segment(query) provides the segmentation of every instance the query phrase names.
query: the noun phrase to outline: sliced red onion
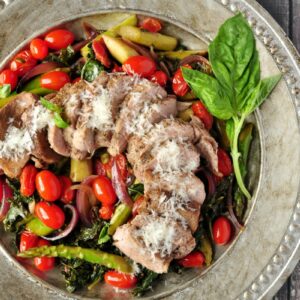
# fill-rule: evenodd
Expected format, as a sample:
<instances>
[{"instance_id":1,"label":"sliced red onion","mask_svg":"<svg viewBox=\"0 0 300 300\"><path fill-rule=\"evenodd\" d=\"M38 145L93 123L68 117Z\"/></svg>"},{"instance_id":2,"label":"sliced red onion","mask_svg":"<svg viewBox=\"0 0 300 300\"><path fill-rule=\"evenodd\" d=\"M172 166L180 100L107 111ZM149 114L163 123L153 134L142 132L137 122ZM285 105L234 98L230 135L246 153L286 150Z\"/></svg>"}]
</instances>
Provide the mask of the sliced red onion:
<instances>
[{"instance_id":1,"label":"sliced red onion","mask_svg":"<svg viewBox=\"0 0 300 300\"><path fill-rule=\"evenodd\" d=\"M94 26L87 22L83 22L83 27L85 34L87 38L87 39L91 39L95 38L98 34L98 31Z\"/></svg>"},{"instance_id":2,"label":"sliced red onion","mask_svg":"<svg viewBox=\"0 0 300 300\"><path fill-rule=\"evenodd\" d=\"M153 58L149 50L146 48L142 46L130 41L126 39L122 39L124 43L128 45L130 47L137 51L140 55L148 57L152 59L153 59Z\"/></svg>"},{"instance_id":3,"label":"sliced red onion","mask_svg":"<svg viewBox=\"0 0 300 300\"><path fill-rule=\"evenodd\" d=\"M112 184L116 193L116 194L120 201L131 207L133 206L133 202L128 193L127 186L123 179L122 178L120 170L117 163L116 164L116 160L114 159L111 171L112 173Z\"/></svg>"},{"instance_id":4,"label":"sliced red onion","mask_svg":"<svg viewBox=\"0 0 300 300\"><path fill-rule=\"evenodd\" d=\"M210 197L213 196L216 191L216 184L213 175L208 171L202 167L201 167L195 172L203 174L206 180L208 185L207 190L208 188L208 195L206 196Z\"/></svg>"},{"instance_id":5,"label":"sliced red onion","mask_svg":"<svg viewBox=\"0 0 300 300\"><path fill-rule=\"evenodd\" d=\"M77 43L72 46L73 50L76 52L80 51L81 49L82 48L90 42L91 42L93 38L90 38L86 39Z\"/></svg>"},{"instance_id":6,"label":"sliced red onion","mask_svg":"<svg viewBox=\"0 0 300 300\"><path fill-rule=\"evenodd\" d=\"M67 226L63 231L59 232L54 236L50 237L42 237L45 239L49 241L55 241L63 238L67 236L73 231L77 224L79 219L79 215L77 209L73 206L68 204L64 206L64 209L68 209L71 211L72 215L70 222Z\"/></svg>"},{"instance_id":7,"label":"sliced red onion","mask_svg":"<svg viewBox=\"0 0 300 300\"><path fill-rule=\"evenodd\" d=\"M170 71L168 67L165 63L166 62L161 61L160 60L159 65L162 71L164 71L167 75L168 79L171 80L171 75Z\"/></svg>"},{"instance_id":8,"label":"sliced red onion","mask_svg":"<svg viewBox=\"0 0 300 300\"><path fill-rule=\"evenodd\" d=\"M5 218L10 207L10 202L9 204L8 199L12 199L13 197L13 191L5 181L2 177L0 180L0 193L2 193L0 211L0 221L1 221Z\"/></svg>"},{"instance_id":9,"label":"sliced red onion","mask_svg":"<svg viewBox=\"0 0 300 300\"><path fill-rule=\"evenodd\" d=\"M184 58L180 61L179 66L181 66L187 64L191 64L197 62L198 62L203 65L203 64L209 66L207 67L211 68L209 61L204 57L200 55L196 54L192 54L194 55L190 55Z\"/></svg>"},{"instance_id":10,"label":"sliced red onion","mask_svg":"<svg viewBox=\"0 0 300 300\"><path fill-rule=\"evenodd\" d=\"M235 214L233 209L232 194L232 183L231 183L228 190L227 195L227 205L229 214L233 223L238 229L242 229L244 227L238 220Z\"/></svg>"}]
</instances>

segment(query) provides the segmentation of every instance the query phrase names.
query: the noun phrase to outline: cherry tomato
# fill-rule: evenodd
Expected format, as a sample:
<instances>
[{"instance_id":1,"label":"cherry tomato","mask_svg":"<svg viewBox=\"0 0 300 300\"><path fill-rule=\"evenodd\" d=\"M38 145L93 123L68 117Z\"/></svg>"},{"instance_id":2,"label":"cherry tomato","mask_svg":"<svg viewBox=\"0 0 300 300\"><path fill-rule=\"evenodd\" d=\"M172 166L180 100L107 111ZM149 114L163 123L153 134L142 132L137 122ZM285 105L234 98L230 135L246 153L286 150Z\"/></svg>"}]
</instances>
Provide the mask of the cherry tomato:
<instances>
[{"instance_id":1,"label":"cherry tomato","mask_svg":"<svg viewBox=\"0 0 300 300\"><path fill-rule=\"evenodd\" d=\"M37 247L39 238L38 236L28 231L25 231L21 233L20 240L20 252L26 251L27 250L31 248Z\"/></svg>"},{"instance_id":2,"label":"cherry tomato","mask_svg":"<svg viewBox=\"0 0 300 300\"><path fill-rule=\"evenodd\" d=\"M22 76L26 74L29 71L37 64L37 60L32 56L30 51L28 50L24 50L17 54L13 59L10 64L10 68L11 70L16 72L17 75L21 77Z\"/></svg>"},{"instance_id":3,"label":"cherry tomato","mask_svg":"<svg viewBox=\"0 0 300 300\"><path fill-rule=\"evenodd\" d=\"M74 42L75 38L74 34L71 31L63 29L59 29L50 32L46 35L45 40L49 48L56 50L60 50L66 48Z\"/></svg>"},{"instance_id":4,"label":"cherry tomato","mask_svg":"<svg viewBox=\"0 0 300 300\"><path fill-rule=\"evenodd\" d=\"M36 167L31 164L27 164L23 169L20 178L20 193L24 196L30 197L34 193L36 188L35 183L36 176L38 172L36 168Z\"/></svg>"},{"instance_id":5,"label":"cherry tomato","mask_svg":"<svg viewBox=\"0 0 300 300\"><path fill-rule=\"evenodd\" d=\"M181 97L185 95L190 89L188 85L184 79L182 73L181 68L179 68L175 73L172 81L172 85L173 91L176 95ZM192 67L190 65L186 64L182 66L186 68L192 69Z\"/></svg>"},{"instance_id":6,"label":"cherry tomato","mask_svg":"<svg viewBox=\"0 0 300 300\"><path fill-rule=\"evenodd\" d=\"M98 166L98 172L103 172L103 170L104 170L107 177L111 178L111 170L114 160L115 160L118 166L119 172L120 170L121 177L124 182L126 182L128 174L127 163L126 157L122 154L119 154L114 157L110 157L109 161L106 163L102 163L102 167ZM100 173L98 173L96 174L102 175L104 175ZM102 170L99 169L102 168Z\"/></svg>"},{"instance_id":7,"label":"cherry tomato","mask_svg":"<svg viewBox=\"0 0 300 300\"><path fill-rule=\"evenodd\" d=\"M221 173L225 176L226 176L230 175L233 171L232 163L230 157L227 153L227 152L220 148L218 148L218 153L217 151L218 159L218 168Z\"/></svg>"},{"instance_id":8,"label":"cherry tomato","mask_svg":"<svg viewBox=\"0 0 300 300\"><path fill-rule=\"evenodd\" d=\"M209 130L212 128L213 122L213 118L204 105L201 101L199 101L192 104L192 108L194 115L198 117L204 124L207 130Z\"/></svg>"},{"instance_id":9,"label":"cherry tomato","mask_svg":"<svg viewBox=\"0 0 300 300\"><path fill-rule=\"evenodd\" d=\"M219 245L226 245L229 241L231 237L232 231L231 223L230 222L226 217L222 216L216 219L213 224L212 230L214 242Z\"/></svg>"},{"instance_id":10,"label":"cherry tomato","mask_svg":"<svg viewBox=\"0 0 300 300\"><path fill-rule=\"evenodd\" d=\"M99 217L104 220L110 220L114 212L114 206L108 205L104 205L100 208L99 213Z\"/></svg>"},{"instance_id":11,"label":"cherry tomato","mask_svg":"<svg viewBox=\"0 0 300 300\"><path fill-rule=\"evenodd\" d=\"M40 201L42 202L38 202L35 206L35 213L38 218L47 226L55 230L60 228L64 225L65 219L65 215L62 209L58 206L54 204L48 202Z\"/></svg>"},{"instance_id":12,"label":"cherry tomato","mask_svg":"<svg viewBox=\"0 0 300 300\"><path fill-rule=\"evenodd\" d=\"M92 48L95 54L96 59L101 62L101 64L108 68L110 67L111 63L111 62L108 56L107 50L105 44L102 39L100 40L94 40L92 43Z\"/></svg>"},{"instance_id":13,"label":"cherry tomato","mask_svg":"<svg viewBox=\"0 0 300 300\"><path fill-rule=\"evenodd\" d=\"M65 203L66 204L71 203L73 200L75 195L75 191L74 190L70 190L71 185L72 187L72 182L70 178L66 176L59 176L59 178L61 185L62 189L61 196L61 201Z\"/></svg>"},{"instance_id":14,"label":"cherry tomato","mask_svg":"<svg viewBox=\"0 0 300 300\"><path fill-rule=\"evenodd\" d=\"M195 252L192 252L185 257L177 261L179 265L180 265L186 268L201 267L205 262L205 257L202 252L198 251L193 251Z\"/></svg>"},{"instance_id":15,"label":"cherry tomato","mask_svg":"<svg viewBox=\"0 0 300 300\"><path fill-rule=\"evenodd\" d=\"M17 73L9 69L5 69L7 70L3 70L0 74L0 86L1 86L5 84L10 84L11 90L12 92L16 87L18 82L18 78Z\"/></svg>"},{"instance_id":16,"label":"cherry tomato","mask_svg":"<svg viewBox=\"0 0 300 300\"><path fill-rule=\"evenodd\" d=\"M134 275L121 273L116 271L109 271L105 273L104 278L104 279L106 283L118 288L127 289L132 288L136 285L137 281L137 279Z\"/></svg>"},{"instance_id":17,"label":"cherry tomato","mask_svg":"<svg viewBox=\"0 0 300 300\"><path fill-rule=\"evenodd\" d=\"M150 32L157 32L161 30L162 29L162 25L160 21L157 19L149 17L150 18L146 18L143 20L142 21L140 25L141 28L146 30Z\"/></svg>"},{"instance_id":18,"label":"cherry tomato","mask_svg":"<svg viewBox=\"0 0 300 300\"><path fill-rule=\"evenodd\" d=\"M137 214L138 216L138 211L141 205L144 201L145 199L143 195L140 195L134 202L132 210L132 215L134 218Z\"/></svg>"},{"instance_id":19,"label":"cherry tomato","mask_svg":"<svg viewBox=\"0 0 300 300\"><path fill-rule=\"evenodd\" d=\"M32 56L36 59L43 60L48 54L48 48L47 44L44 40L37 38L35 39L33 39L30 44L30 49Z\"/></svg>"},{"instance_id":20,"label":"cherry tomato","mask_svg":"<svg viewBox=\"0 0 300 300\"><path fill-rule=\"evenodd\" d=\"M67 73L60 71L51 71L47 73L46 73L41 76L41 82L40 80L41 86L41 87L58 91L59 90L66 84L71 82L69 75Z\"/></svg>"},{"instance_id":21,"label":"cherry tomato","mask_svg":"<svg viewBox=\"0 0 300 300\"><path fill-rule=\"evenodd\" d=\"M93 181L92 185L94 193L97 199L102 202L103 205L107 205L107 206L115 204L117 197L112 185L112 183L107 177L103 176L99 176Z\"/></svg>"},{"instance_id":22,"label":"cherry tomato","mask_svg":"<svg viewBox=\"0 0 300 300\"><path fill-rule=\"evenodd\" d=\"M34 264L37 269L41 271L48 271L52 270L55 266L55 258L53 257L35 257L34 260ZM51 245L49 241L41 239L38 242L38 247L47 246Z\"/></svg>"},{"instance_id":23,"label":"cherry tomato","mask_svg":"<svg viewBox=\"0 0 300 300\"><path fill-rule=\"evenodd\" d=\"M79 82L81 79L81 77L79 77L75 78L72 82L73 84Z\"/></svg>"},{"instance_id":24,"label":"cherry tomato","mask_svg":"<svg viewBox=\"0 0 300 300\"><path fill-rule=\"evenodd\" d=\"M58 178L55 174L50 171L46 170L42 170L44 171L41 171L37 174L35 182L36 182L36 187L39 194L44 200L49 201L53 201L58 200L61 195L62 190L60 182Z\"/></svg>"},{"instance_id":25,"label":"cherry tomato","mask_svg":"<svg viewBox=\"0 0 300 300\"><path fill-rule=\"evenodd\" d=\"M156 83L163 87L165 87L167 83L168 79L168 77L166 73L160 70L157 71L152 75L150 79L151 81Z\"/></svg>"},{"instance_id":26,"label":"cherry tomato","mask_svg":"<svg viewBox=\"0 0 300 300\"><path fill-rule=\"evenodd\" d=\"M115 63L114 62L114 66L111 72L114 73L119 72L123 72L123 71L122 67Z\"/></svg>"},{"instance_id":27,"label":"cherry tomato","mask_svg":"<svg viewBox=\"0 0 300 300\"><path fill-rule=\"evenodd\" d=\"M149 77L155 73L156 69L156 65L154 61L150 58L145 56L139 56L133 56L128 58L124 63L122 67L123 67L123 71L130 75L137 74L142 77Z\"/></svg>"}]
</instances>

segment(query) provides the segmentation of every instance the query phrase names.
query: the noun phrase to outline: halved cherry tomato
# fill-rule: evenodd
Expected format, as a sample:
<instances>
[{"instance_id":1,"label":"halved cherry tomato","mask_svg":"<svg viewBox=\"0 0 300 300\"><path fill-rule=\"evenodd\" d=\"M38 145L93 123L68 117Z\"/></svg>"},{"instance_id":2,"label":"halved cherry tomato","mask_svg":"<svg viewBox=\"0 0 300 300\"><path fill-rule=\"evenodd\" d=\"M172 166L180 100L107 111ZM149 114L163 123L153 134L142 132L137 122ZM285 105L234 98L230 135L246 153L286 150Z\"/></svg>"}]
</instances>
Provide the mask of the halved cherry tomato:
<instances>
[{"instance_id":1,"label":"halved cherry tomato","mask_svg":"<svg viewBox=\"0 0 300 300\"><path fill-rule=\"evenodd\" d=\"M35 213L38 218L47 226L51 228L56 230L60 228L64 225L65 219L65 215L62 209L58 206L54 204L48 202L40 201L42 202L38 202L35 206Z\"/></svg>"},{"instance_id":2,"label":"halved cherry tomato","mask_svg":"<svg viewBox=\"0 0 300 300\"><path fill-rule=\"evenodd\" d=\"M125 72L130 75L137 74L142 77L149 77L155 73L156 69L156 65L154 61L150 58L145 56L137 55L139 56L133 56L128 58L124 63L122 67L124 72Z\"/></svg>"},{"instance_id":3,"label":"halved cherry tomato","mask_svg":"<svg viewBox=\"0 0 300 300\"><path fill-rule=\"evenodd\" d=\"M20 252L26 251L27 250L31 248L37 247L38 243L39 237L33 233L32 233L28 231L25 231L21 233L20 240Z\"/></svg>"},{"instance_id":4,"label":"halved cherry tomato","mask_svg":"<svg viewBox=\"0 0 300 300\"><path fill-rule=\"evenodd\" d=\"M104 279L106 283L118 288L127 289L132 288L136 285L137 281L137 279L134 275L121 273L116 271L109 271L105 273L104 278Z\"/></svg>"},{"instance_id":5,"label":"halved cherry tomato","mask_svg":"<svg viewBox=\"0 0 300 300\"><path fill-rule=\"evenodd\" d=\"M147 18L143 19L140 25L141 28L146 30L150 32L157 32L161 30L162 29L162 25L160 21L157 19L149 17L150 18Z\"/></svg>"},{"instance_id":6,"label":"halved cherry tomato","mask_svg":"<svg viewBox=\"0 0 300 300\"><path fill-rule=\"evenodd\" d=\"M36 59L43 60L48 54L48 48L47 44L44 40L37 38L35 39L33 39L30 44L30 49L32 56Z\"/></svg>"},{"instance_id":7,"label":"halved cherry tomato","mask_svg":"<svg viewBox=\"0 0 300 300\"><path fill-rule=\"evenodd\" d=\"M100 208L99 213L99 215L101 219L106 220L110 220L114 212L114 206L110 205L104 205Z\"/></svg>"},{"instance_id":8,"label":"halved cherry tomato","mask_svg":"<svg viewBox=\"0 0 300 300\"><path fill-rule=\"evenodd\" d=\"M185 95L190 89L188 85L184 79L182 73L181 68L179 68L175 73L172 81L172 85L173 91L176 95L181 97ZM186 64L182 66L186 68L192 69L192 67L190 65Z\"/></svg>"},{"instance_id":9,"label":"halved cherry tomato","mask_svg":"<svg viewBox=\"0 0 300 300\"><path fill-rule=\"evenodd\" d=\"M105 67L109 68L111 64L111 62L108 56L106 46L102 39L100 40L94 40L92 43L92 48L95 54L96 59L102 63Z\"/></svg>"},{"instance_id":10,"label":"halved cherry tomato","mask_svg":"<svg viewBox=\"0 0 300 300\"><path fill-rule=\"evenodd\" d=\"M34 260L34 264L37 269L41 271L48 271L52 270L55 266L55 258L53 257L35 257ZM38 242L38 247L47 246L51 245L49 241L41 239Z\"/></svg>"},{"instance_id":11,"label":"halved cherry tomato","mask_svg":"<svg viewBox=\"0 0 300 300\"><path fill-rule=\"evenodd\" d=\"M144 202L145 199L143 195L140 195L134 202L132 210L132 215L134 218L137 214L138 216L138 210L143 202Z\"/></svg>"},{"instance_id":12,"label":"halved cherry tomato","mask_svg":"<svg viewBox=\"0 0 300 300\"><path fill-rule=\"evenodd\" d=\"M60 90L63 86L71 81L69 76L67 73L60 71L50 71L50 72L43 74L41 77L40 84L41 82L41 87L48 89L56 90L56 91Z\"/></svg>"},{"instance_id":13,"label":"halved cherry tomato","mask_svg":"<svg viewBox=\"0 0 300 300\"><path fill-rule=\"evenodd\" d=\"M198 251L193 251L195 252L192 252L185 257L177 261L179 265L180 265L186 268L201 267L205 262L205 257L202 252Z\"/></svg>"},{"instance_id":14,"label":"halved cherry tomato","mask_svg":"<svg viewBox=\"0 0 300 300\"><path fill-rule=\"evenodd\" d=\"M230 175L233 171L232 163L230 157L227 153L227 152L220 148L218 148L218 153L217 151L218 159L218 168L221 173L225 176L226 176Z\"/></svg>"},{"instance_id":15,"label":"halved cherry tomato","mask_svg":"<svg viewBox=\"0 0 300 300\"><path fill-rule=\"evenodd\" d=\"M150 78L151 81L159 84L160 86L165 87L167 83L168 79L168 77L166 73L160 70L159 70L155 72Z\"/></svg>"},{"instance_id":16,"label":"halved cherry tomato","mask_svg":"<svg viewBox=\"0 0 300 300\"><path fill-rule=\"evenodd\" d=\"M60 50L66 48L74 42L75 38L74 34L71 31L63 29L59 29L50 32L46 35L45 40L49 48L56 50Z\"/></svg>"},{"instance_id":17,"label":"halved cherry tomato","mask_svg":"<svg viewBox=\"0 0 300 300\"><path fill-rule=\"evenodd\" d=\"M0 74L0 86L1 86L5 84L10 84L11 90L12 92L16 87L18 82L18 78L17 73L9 69L5 69L7 70L3 70Z\"/></svg>"},{"instance_id":18,"label":"halved cherry tomato","mask_svg":"<svg viewBox=\"0 0 300 300\"><path fill-rule=\"evenodd\" d=\"M193 103L191 108L192 108L194 115L198 117L204 124L207 130L209 130L212 128L213 122L213 118L211 114L209 113L207 109L201 101L196 101L198 102Z\"/></svg>"},{"instance_id":19,"label":"halved cherry tomato","mask_svg":"<svg viewBox=\"0 0 300 300\"><path fill-rule=\"evenodd\" d=\"M72 187L72 182L70 178L66 176L59 176L59 178L61 185L62 189L61 196L61 201L65 203L66 204L71 203L73 200L75 195L75 191L74 190L70 190L71 185Z\"/></svg>"},{"instance_id":20,"label":"halved cherry tomato","mask_svg":"<svg viewBox=\"0 0 300 300\"><path fill-rule=\"evenodd\" d=\"M128 175L127 162L126 158L123 154L119 154L114 157L110 157L109 161L106 163L102 163L101 167L100 166L99 164L98 169L98 175L104 175L100 173L104 170L107 177L111 178L111 169L114 161L116 161L119 170L123 181L126 182ZM100 168L102 169L101 171Z\"/></svg>"},{"instance_id":21,"label":"halved cherry tomato","mask_svg":"<svg viewBox=\"0 0 300 300\"><path fill-rule=\"evenodd\" d=\"M219 245L224 245L228 243L231 237L232 233L232 229L230 221L226 217L222 216L216 219L213 224L212 230L214 242Z\"/></svg>"},{"instance_id":22,"label":"halved cherry tomato","mask_svg":"<svg viewBox=\"0 0 300 300\"><path fill-rule=\"evenodd\" d=\"M72 82L73 84L79 82L81 79L81 77L79 77L75 78Z\"/></svg>"},{"instance_id":23,"label":"halved cherry tomato","mask_svg":"<svg viewBox=\"0 0 300 300\"><path fill-rule=\"evenodd\" d=\"M114 73L119 72L123 72L123 71L122 67L115 63L114 62L114 66L111 72Z\"/></svg>"},{"instance_id":24,"label":"halved cherry tomato","mask_svg":"<svg viewBox=\"0 0 300 300\"><path fill-rule=\"evenodd\" d=\"M26 74L29 71L37 64L37 60L34 58L29 50L24 50L17 54L13 59L10 64L10 68L11 70L16 72L17 75L21 77L22 76Z\"/></svg>"},{"instance_id":25,"label":"halved cherry tomato","mask_svg":"<svg viewBox=\"0 0 300 300\"><path fill-rule=\"evenodd\" d=\"M107 205L107 206L115 204L117 197L112 185L112 183L107 177L103 176L99 176L93 181L92 185L94 193L96 197L103 205Z\"/></svg>"},{"instance_id":26,"label":"halved cherry tomato","mask_svg":"<svg viewBox=\"0 0 300 300\"><path fill-rule=\"evenodd\" d=\"M36 177L36 187L39 194L44 200L49 201L53 201L58 200L61 195L61 186L60 182L58 178L55 174L50 171L46 170L43 170L38 173Z\"/></svg>"},{"instance_id":27,"label":"halved cherry tomato","mask_svg":"<svg viewBox=\"0 0 300 300\"><path fill-rule=\"evenodd\" d=\"M24 196L30 197L35 191L36 188L35 183L36 176L38 173L38 172L35 166L31 164L27 164L23 169L20 178L20 193Z\"/></svg>"}]
</instances>

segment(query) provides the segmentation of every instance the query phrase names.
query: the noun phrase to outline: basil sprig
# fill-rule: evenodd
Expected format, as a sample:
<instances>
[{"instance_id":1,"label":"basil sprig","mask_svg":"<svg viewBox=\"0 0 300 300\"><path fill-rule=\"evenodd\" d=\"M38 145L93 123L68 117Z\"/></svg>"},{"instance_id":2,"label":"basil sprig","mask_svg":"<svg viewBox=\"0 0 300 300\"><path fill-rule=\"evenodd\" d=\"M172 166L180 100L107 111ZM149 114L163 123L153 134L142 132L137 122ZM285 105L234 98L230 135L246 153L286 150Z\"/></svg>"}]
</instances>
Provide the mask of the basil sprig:
<instances>
[{"instance_id":1,"label":"basil sprig","mask_svg":"<svg viewBox=\"0 0 300 300\"><path fill-rule=\"evenodd\" d=\"M244 195L250 200L251 196L244 184L239 164L240 153L238 147L238 138L244 124L245 118L261 105L271 92L281 78L281 75L273 76L260 80L260 64L258 54L255 43L255 38L251 29L242 14L238 14L225 22L220 28L218 34L209 47L209 57L213 71L214 77L198 71L185 68L182 68L183 76L185 80L190 86L197 97L201 99L211 114L219 119L226 120L226 131L230 141L231 153L236 179L239 186Z\"/></svg>"}]
</instances>

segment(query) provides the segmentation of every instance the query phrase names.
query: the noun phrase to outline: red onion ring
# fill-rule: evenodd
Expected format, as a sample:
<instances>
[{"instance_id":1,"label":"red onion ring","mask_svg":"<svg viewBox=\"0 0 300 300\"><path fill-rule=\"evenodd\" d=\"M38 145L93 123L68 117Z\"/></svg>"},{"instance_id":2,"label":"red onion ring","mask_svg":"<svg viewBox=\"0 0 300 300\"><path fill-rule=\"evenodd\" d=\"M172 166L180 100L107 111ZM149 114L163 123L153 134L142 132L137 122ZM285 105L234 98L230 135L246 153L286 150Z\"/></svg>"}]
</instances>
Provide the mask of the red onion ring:
<instances>
[{"instance_id":1,"label":"red onion ring","mask_svg":"<svg viewBox=\"0 0 300 300\"><path fill-rule=\"evenodd\" d=\"M93 38L89 38L87 39L86 39L77 43L72 46L73 50L76 52L80 51L82 47L83 47L93 40Z\"/></svg>"},{"instance_id":2,"label":"red onion ring","mask_svg":"<svg viewBox=\"0 0 300 300\"><path fill-rule=\"evenodd\" d=\"M8 201L8 199L12 199L13 197L13 191L9 186L4 180L2 177L0 180L0 195L2 192L2 196L0 210L0 221L1 221L6 217L7 213L10 208L10 204Z\"/></svg>"},{"instance_id":3,"label":"red onion ring","mask_svg":"<svg viewBox=\"0 0 300 300\"><path fill-rule=\"evenodd\" d=\"M160 60L159 65L162 71L164 71L167 75L168 79L171 80L171 75L170 71L168 67L165 63L166 62L161 61Z\"/></svg>"},{"instance_id":4,"label":"red onion ring","mask_svg":"<svg viewBox=\"0 0 300 300\"><path fill-rule=\"evenodd\" d=\"M114 159L111 171L112 173L112 184L116 193L116 194L120 201L131 207L133 206L133 202L129 195L127 190L127 186L125 182L123 181L120 170L117 163L116 164L116 160Z\"/></svg>"},{"instance_id":5,"label":"red onion ring","mask_svg":"<svg viewBox=\"0 0 300 300\"><path fill-rule=\"evenodd\" d=\"M57 235L51 237L47 237L43 236L43 239L45 239L49 241L55 241L63 238L69 235L73 230L76 226L78 222L79 218L79 214L77 210L74 206L68 204L64 206L64 209L68 209L71 211L72 215L72 217L69 224L67 226L63 231L57 233Z\"/></svg>"},{"instance_id":6,"label":"red onion ring","mask_svg":"<svg viewBox=\"0 0 300 300\"><path fill-rule=\"evenodd\" d=\"M202 172L202 173L205 177L207 181L208 185L208 197L210 197L214 195L216 191L216 184L214 179L211 173L204 169L200 171Z\"/></svg>"},{"instance_id":7,"label":"red onion ring","mask_svg":"<svg viewBox=\"0 0 300 300\"><path fill-rule=\"evenodd\" d=\"M179 66L181 66L187 64L191 64L196 62L200 62L198 63L206 65L210 68L211 68L209 61L204 57L200 55L196 54L192 54L194 55L190 55L184 58L179 62Z\"/></svg>"},{"instance_id":8,"label":"red onion ring","mask_svg":"<svg viewBox=\"0 0 300 300\"><path fill-rule=\"evenodd\" d=\"M122 39L124 43L128 45L130 47L137 51L139 54L150 58L155 60L148 49L142 46L130 41L126 39Z\"/></svg>"},{"instance_id":9,"label":"red onion ring","mask_svg":"<svg viewBox=\"0 0 300 300\"><path fill-rule=\"evenodd\" d=\"M88 39L92 39L98 35L98 31L94 26L87 22L83 22L83 26L84 32L87 38Z\"/></svg>"}]
</instances>

